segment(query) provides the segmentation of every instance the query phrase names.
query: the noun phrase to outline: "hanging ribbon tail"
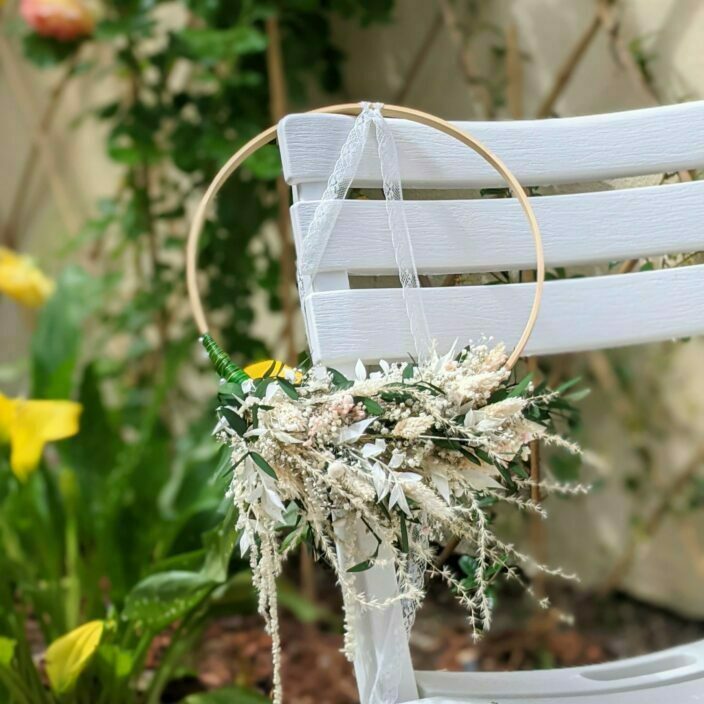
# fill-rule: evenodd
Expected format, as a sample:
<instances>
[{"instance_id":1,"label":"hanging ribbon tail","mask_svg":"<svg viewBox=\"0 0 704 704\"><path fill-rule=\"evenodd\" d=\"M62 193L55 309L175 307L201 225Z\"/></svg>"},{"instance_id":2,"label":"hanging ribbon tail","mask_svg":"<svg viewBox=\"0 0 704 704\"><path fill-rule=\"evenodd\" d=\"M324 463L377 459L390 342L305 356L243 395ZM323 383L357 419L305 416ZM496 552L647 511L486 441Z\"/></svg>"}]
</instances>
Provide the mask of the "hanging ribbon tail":
<instances>
[{"instance_id":1,"label":"hanging ribbon tail","mask_svg":"<svg viewBox=\"0 0 704 704\"><path fill-rule=\"evenodd\" d=\"M422 298L421 288L413 250L412 242L404 206L398 152L391 127L381 113L382 104L374 104L371 109L372 122L375 127L388 223L406 311L409 322L417 360L423 363L431 352L432 342L427 318Z\"/></svg>"},{"instance_id":2,"label":"hanging ribbon tail","mask_svg":"<svg viewBox=\"0 0 704 704\"><path fill-rule=\"evenodd\" d=\"M362 103L362 108L347 136L303 241L298 265L300 296L304 309L313 290L313 283L345 199L357 173L372 127L375 131L388 224L416 357L421 362L431 353L432 345L408 224L404 209L398 153L390 125L382 115L382 103ZM399 643L408 638L415 614L415 604L404 604L400 610L396 604L385 608L382 613L365 611L353 604L346 605L361 631L367 626L373 629L372 647L360 648L355 657L362 704L397 704L402 675L399 663ZM413 581L422 580L422 574L410 563L405 578Z\"/></svg>"}]
</instances>

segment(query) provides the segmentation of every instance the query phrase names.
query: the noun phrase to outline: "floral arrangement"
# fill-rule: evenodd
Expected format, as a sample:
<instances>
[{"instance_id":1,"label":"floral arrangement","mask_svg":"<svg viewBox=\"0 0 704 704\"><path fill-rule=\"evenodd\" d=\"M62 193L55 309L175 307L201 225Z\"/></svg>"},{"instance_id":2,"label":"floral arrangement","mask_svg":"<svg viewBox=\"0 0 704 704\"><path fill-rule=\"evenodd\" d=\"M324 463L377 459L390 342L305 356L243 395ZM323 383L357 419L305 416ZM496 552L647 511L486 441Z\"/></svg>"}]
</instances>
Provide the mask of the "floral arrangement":
<instances>
[{"instance_id":1,"label":"floral arrangement","mask_svg":"<svg viewBox=\"0 0 704 704\"><path fill-rule=\"evenodd\" d=\"M553 432L554 415L572 413L568 398L560 396L573 382L552 393L542 385L533 389L530 376L511 384L504 347L481 344L431 357L421 364L380 362L378 371L369 371L358 361L354 380L333 369L317 366L304 373L273 363L255 380L230 363L208 335L203 342L223 379L215 436L231 449L232 478L229 493L237 509L241 552L249 555L260 608L273 639L275 699L280 696L278 627L276 609L276 579L288 554L304 539L335 571L346 603L368 608L385 608L391 604L372 601L355 584L355 574L378 564L394 563L399 583L398 599L415 606L423 600L423 574L443 578L466 609L475 636L488 627L491 620L490 582L500 573L523 582L519 565L532 560L493 532L487 511L498 501L543 514L542 507L530 499L529 444L537 439L578 452L579 448ZM456 536L473 556L473 579L457 578L449 568L436 565L433 545ZM354 622L346 616L346 651L350 658L354 650ZM543 482L541 488L571 493L584 491L583 487ZM532 562L532 568L555 574L562 572Z\"/></svg>"}]
</instances>

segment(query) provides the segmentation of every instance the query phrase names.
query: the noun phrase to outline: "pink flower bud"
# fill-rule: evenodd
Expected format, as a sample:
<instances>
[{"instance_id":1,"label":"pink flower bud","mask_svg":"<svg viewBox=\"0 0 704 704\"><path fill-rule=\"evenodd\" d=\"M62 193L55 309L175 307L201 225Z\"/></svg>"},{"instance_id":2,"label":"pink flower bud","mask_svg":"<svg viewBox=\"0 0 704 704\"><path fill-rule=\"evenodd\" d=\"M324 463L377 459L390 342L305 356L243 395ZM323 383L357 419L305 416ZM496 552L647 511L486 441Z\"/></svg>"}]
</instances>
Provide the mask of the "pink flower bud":
<instances>
[{"instance_id":1,"label":"pink flower bud","mask_svg":"<svg viewBox=\"0 0 704 704\"><path fill-rule=\"evenodd\" d=\"M95 18L83 0L21 0L20 11L23 17L30 27L35 30L37 34L63 41L70 41L91 34L95 25Z\"/></svg>"}]
</instances>

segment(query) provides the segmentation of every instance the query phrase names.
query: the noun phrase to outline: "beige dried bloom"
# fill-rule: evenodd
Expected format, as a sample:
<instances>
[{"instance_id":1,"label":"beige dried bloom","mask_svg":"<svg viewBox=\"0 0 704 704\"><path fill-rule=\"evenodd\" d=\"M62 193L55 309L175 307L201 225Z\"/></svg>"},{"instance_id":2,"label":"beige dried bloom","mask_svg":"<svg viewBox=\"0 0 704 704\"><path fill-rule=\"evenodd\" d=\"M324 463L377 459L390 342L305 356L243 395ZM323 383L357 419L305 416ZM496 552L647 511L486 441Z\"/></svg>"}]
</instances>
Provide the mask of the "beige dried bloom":
<instances>
[{"instance_id":1,"label":"beige dried bloom","mask_svg":"<svg viewBox=\"0 0 704 704\"><path fill-rule=\"evenodd\" d=\"M392 429L391 434L400 437L410 439L415 439L421 436L432 427L434 420L432 416L422 414L416 417L407 417L399 421Z\"/></svg>"}]
</instances>

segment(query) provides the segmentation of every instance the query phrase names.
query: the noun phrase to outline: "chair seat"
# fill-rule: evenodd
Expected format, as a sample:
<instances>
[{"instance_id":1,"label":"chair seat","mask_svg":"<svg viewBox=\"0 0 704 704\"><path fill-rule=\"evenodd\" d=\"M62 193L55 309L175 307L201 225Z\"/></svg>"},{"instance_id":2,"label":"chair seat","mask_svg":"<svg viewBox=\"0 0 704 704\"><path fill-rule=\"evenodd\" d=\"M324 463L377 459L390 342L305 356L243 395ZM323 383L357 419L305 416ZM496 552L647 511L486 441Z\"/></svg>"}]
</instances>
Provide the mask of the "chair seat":
<instances>
[{"instance_id":1,"label":"chair seat","mask_svg":"<svg viewBox=\"0 0 704 704\"><path fill-rule=\"evenodd\" d=\"M704 676L700 679L677 683L672 683L643 690L642 689L609 693L605 694L597 692L592 695L553 696L523 697L518 696L502 697L472 696L445 698L447 697L433 697L414 700L405 704L691 704L696 704L704 701Z\"/></svg>"},{"instance_id":2,"label":"chair seat","mask_svg":"<svg viewBox=\"0 0 704 704\"><path fill-rule=\"evenodd\" d=\"M450 704L462 702L467 704L685 704L704 701L704 640L643 656L594 666L521 672L499 673L416 672L418 690L422 697L406 704Z\"/></svg>"}]
</instances>

